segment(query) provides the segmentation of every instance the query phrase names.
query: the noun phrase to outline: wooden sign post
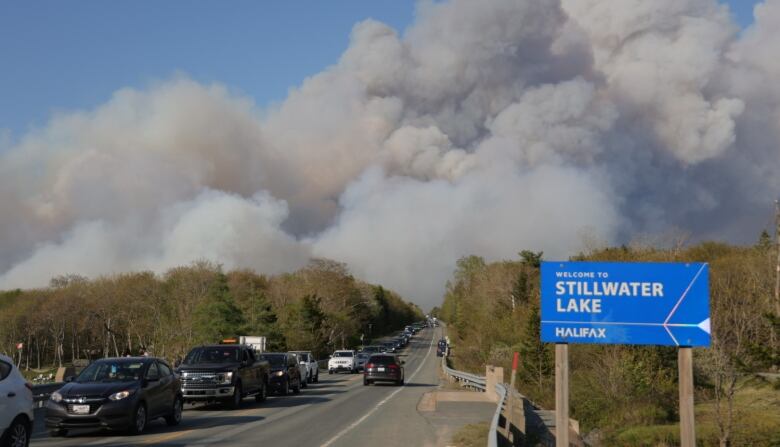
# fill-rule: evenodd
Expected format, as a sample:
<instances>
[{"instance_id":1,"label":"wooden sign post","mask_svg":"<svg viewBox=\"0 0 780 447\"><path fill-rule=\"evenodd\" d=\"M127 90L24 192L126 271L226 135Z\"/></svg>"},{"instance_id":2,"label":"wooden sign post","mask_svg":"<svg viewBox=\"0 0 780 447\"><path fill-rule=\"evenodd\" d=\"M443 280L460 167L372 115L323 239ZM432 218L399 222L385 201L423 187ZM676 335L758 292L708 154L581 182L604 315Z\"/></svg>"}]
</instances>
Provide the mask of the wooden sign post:
<instances>
[{"instance_id":1,"label":"wooden sign post","mask_svg":"<svg viewBox=\"0 0 780 447\"><path fill-rule=\"evenodd\" d=\"M555 346L555 381L556 415L556 447L569 447L569 375L568 352L568 344L564 343L557 343Z\"/></svg>"},{"instance_id":2,"label":"wooden sign post","mask_svg":"<svg viewBox=\"0 0 780 447\"><path fill-rule=\"evenodd\" d=\"M696 443L694 416L694 389L692 359L692 347L680 347L678 351L679 391L681 447L695 447Z\"/></svg>"}]
</instances>

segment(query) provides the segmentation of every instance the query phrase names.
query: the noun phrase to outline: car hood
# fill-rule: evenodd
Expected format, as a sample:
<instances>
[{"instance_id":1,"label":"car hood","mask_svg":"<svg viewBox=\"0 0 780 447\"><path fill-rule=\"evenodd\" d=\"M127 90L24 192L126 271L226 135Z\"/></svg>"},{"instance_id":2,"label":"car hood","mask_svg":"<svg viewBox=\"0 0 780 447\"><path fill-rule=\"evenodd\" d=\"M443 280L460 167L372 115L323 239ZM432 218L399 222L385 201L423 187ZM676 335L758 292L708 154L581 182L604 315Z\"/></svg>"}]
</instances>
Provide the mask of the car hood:
<instances>
[{"instance_id":1,"label":"car hood","mask_svg":"<svg viewBox=\"0 0 780 447\"><path fill-rule=\"evenodd\" d=\"M71 382L62 387L59 392L64 398L86 396L96 396L107 397L115 393L120 391L139 388L139 384L134 381L126 381L124 382L93 382L83 383Z\"/></svg>"}]
</instances>

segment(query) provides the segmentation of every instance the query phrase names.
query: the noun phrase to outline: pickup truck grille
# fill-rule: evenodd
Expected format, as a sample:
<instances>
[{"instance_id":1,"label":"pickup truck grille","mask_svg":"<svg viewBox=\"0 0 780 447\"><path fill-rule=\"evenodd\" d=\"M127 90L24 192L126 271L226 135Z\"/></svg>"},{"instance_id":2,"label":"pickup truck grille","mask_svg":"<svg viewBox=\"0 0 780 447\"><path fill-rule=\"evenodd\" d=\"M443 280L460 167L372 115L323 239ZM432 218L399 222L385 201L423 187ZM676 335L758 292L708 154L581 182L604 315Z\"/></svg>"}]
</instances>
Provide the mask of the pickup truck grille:
<instances>
[{"instance_id":1,"label":"pickup truck grille","mask_svg":"<svg viewBox=\"0 0 780 447\"><path fill-rule=\"evenodd\" d=\"M225 373L206 372L184 371L181 376L182 386L189 388L209 388L223 383Z\"/></svg>"}]
</instances>

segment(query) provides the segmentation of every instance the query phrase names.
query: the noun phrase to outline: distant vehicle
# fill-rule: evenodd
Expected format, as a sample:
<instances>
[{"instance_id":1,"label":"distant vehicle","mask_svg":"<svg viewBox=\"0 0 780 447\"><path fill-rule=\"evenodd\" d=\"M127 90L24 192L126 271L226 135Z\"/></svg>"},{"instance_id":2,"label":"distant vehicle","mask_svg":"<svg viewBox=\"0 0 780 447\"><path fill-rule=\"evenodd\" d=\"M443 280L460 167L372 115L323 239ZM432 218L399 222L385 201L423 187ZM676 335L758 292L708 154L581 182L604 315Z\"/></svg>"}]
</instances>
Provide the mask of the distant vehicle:
<instances>
[{"instance_id":1,"label":"distant vehicle","mask_svg":"<svg viewBox=\"0 0 780 447\"><path fill-rule=\"evenodd\" d=\"M52 394L46 404L45 420L47 428L52 436L65 436L69 429L94 428L105 428L137 434L143 432L150 420L163 417L170 426L178 425L182 418L183 400L180 381L165 361L151 357L103 358L92 363L76 377L67 377L65 386Z\"/></svg>"},{"instance_id":2,"label":"distant vehicle","mask_svg":"<svg viewBox=\"0 0 780 447\"><path fill-rule=\"evenodd\" d=\"M33 399L31 387L14 364L11 358L0 354L0 446L15 446L24 447L28 446L31 438L34 418L33 409Z\"/></svg>"},{"instance_id":3,"label":"distant vehicle","mask_svg":"<svg viewBox=\"0 0 780 447\"><path fill-rule=\"evenodd\" d=\"M437 357L441 357L447 355L448 355L448 344L446 340L444 339L440 339L437 346Z\"/></svg>"},{"instance_id":4,"label":"distant vehicle","mask_svg":"<svg viewBox=\"0 0 780 447\"><path fill-rule=\"evenodd\" d=\"M303 380L298 357L290 353L265 353L260 356L270 363L271 370L270 387L272 390L282 395L288 395L290 391L296 394L300 393Z\"/></svg>"},{"instance_id":5,"label":"distant vehicle","mask_svg":"<svg viewBox=\"0 0 780 447\"><path fill-rule=\"evenodd\" d=\"M389 354L376 354L371 356L365 366L363 382L364 386L367 386L378 381L388 381L393 382L399 386L404 385L405 373L403 366L404 362L399 360L398 356Z\"/></svg>"},{"instance_id":6,"label":"distant vehicle","mask_svg":"<svg viewBox=\"0 0 780 447\"><path fill-rule=\"evenodd\" d=\"M177 370L181 374L183 395L186 403L201 401L218 401L234 409L239 407L244 397L254 396L258 403L266 399L270 368L268 362L257 359L253 348L247 345L232 344L197 346L189 352Z\"/></svg>"},{"instance_id":7,"label":"distant vehicle","mask_svg":"<svg viewBox=\"0 0 780 447\"><path fill-rule=\"evenodd\" d=\"M367 361L371 354L364 352L358 352L356 355L356 366L358 371L362 371L364 368Z\"/></svg>"},{"instance_id":8,"label":"distant vehicle","mask_svg":"<svg viewBox=\"0 0 780 447\"><path fill-rule=\"evenodd\" d=\"M328 362L328 373L332 374L336 372L348 371L351 373L357 373L357 367L355 361L355 351L351 350L339 350L334 352Z\"/></svg>"},{"instance_id":9,"label":"distant vehicle","mask_svg":"<svg viewBox=\"0 0 780 447\"><path fill-rule=\"evenodd\" d=\"M291 351L299 357L299 364L303 375L305 375L304 379L304 383L318 383L319 369L318 363L311 352L307 351Z\"/></svg>"},{"instance_id":10,"label":"distant vehicle","mask_svg":"<svg viewBox=\"0 0 780 447\"><path fill-rule=\"evenodd\" d=\"M360 351L362 352L371 354L374 353L381 353L382 351L382 347L377 345L369 345L371 346L366 346Z\"/></svg>"},{"instance_id":11,"label":"distant vehicle","mask_svg":"<svg viewBox=\"0 0 780 447\"><path fill-rule=\"evenodd\" d=\"M390 342L386 342L382 343L382 352L387 353L392 353L396 352L395 343L391 341Z\"/></svg>"}]
</instances>

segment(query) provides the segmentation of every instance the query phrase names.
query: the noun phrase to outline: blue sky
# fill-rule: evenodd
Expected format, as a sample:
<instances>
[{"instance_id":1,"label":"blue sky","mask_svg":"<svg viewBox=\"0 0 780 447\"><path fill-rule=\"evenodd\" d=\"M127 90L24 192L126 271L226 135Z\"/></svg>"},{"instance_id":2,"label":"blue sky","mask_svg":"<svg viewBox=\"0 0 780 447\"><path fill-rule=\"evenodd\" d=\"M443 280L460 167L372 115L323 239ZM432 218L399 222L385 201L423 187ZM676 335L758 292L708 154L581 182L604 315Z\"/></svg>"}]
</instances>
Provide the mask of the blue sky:
<instances>
[{"instance_id":1,"label":"blue sky","mask_svg":"<svg viewBox=\"0 0 780 447\"><path fill-rule=\"evenodd\" d=\"M138 87L182 73L202 82L217 81L252 97L261 106L283 99L289 88L334 62L346 47L352 26L360 20L373 17L402 31L414 18L414 0L343 0L323 2L319 0L247 1L221 2L157 1L109 2L95 0L74 2L51 0L35 2L0 2L0 130L8 128L16 138L28 131L44 125L53 112L92 108L106 100L120 87ZM728 0L739 23L745 27L751 22L753 5L759 0Z\"/></svg>"}]
</instances>

